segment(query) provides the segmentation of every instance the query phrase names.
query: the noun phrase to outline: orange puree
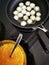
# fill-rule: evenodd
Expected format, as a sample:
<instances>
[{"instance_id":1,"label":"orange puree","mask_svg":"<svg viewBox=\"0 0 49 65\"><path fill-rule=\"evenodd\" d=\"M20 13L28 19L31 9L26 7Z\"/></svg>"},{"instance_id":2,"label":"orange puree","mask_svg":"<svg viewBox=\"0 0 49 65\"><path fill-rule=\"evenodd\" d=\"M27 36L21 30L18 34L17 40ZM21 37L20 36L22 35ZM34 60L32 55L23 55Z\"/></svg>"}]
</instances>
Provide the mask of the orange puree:
<instances>
[{"instance_id":1,"label":"orange puree","mask_svg":"<svg viewBox=\"0 0 49 65\"><path fill-rule=\"evenodd\" d=\"M26 65L26 57L25 53L23 49L20 45L16 48L11 58L9 57L12 50L15 42L10 40L6 40L2 41L4 45L0 46L0 65Z\"/></svg>"}]
</instances>

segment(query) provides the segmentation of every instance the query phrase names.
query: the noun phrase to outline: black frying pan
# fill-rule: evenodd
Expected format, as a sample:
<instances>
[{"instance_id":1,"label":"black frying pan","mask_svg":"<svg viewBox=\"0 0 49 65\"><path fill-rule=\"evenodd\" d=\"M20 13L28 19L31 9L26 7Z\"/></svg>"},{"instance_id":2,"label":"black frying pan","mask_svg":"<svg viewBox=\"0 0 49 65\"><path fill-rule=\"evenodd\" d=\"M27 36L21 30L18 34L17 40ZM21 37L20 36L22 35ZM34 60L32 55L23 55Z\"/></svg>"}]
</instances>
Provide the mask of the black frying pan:
<instances>
[{"instance_id":1,"label":"black frying pan","mask_svg":"<svg viewBox=\"0 0 49 65\"><path fill-rule=\"evenodd\" d=\"M31 25L27 25L24 27L19 24L19 22L14 20L13 17L13 12L18 5L19 2L25 2L27 0L10 0L7 5L7 9L6 12L7 10L7 15L11 23L17 27L23 30L27 30L27 31L31 30L32 31L37 29L41 29L42 30L49 36L49 34L48 30L46 30L44 26L41 24L44 24L44 21L45 23L49 15L49 5L47 0L37 0L39 1L35 0L31 0L29 1L33 2L40 7L42 15L41 17L42 17L40 22L35 23L37 24Z\"/></svg>"}]
</instances>

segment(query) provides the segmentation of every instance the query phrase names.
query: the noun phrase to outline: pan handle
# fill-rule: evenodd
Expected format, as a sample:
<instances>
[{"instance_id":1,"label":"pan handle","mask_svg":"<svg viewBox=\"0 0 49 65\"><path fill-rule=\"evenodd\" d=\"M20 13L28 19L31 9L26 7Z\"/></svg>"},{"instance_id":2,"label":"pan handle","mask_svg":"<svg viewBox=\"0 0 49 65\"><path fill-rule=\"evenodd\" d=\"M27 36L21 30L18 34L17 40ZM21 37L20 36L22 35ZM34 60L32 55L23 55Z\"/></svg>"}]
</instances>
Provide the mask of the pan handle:
<instances>
[{"instance_id":1,"label":"pan handle","mask_svg":"<svg viewBox=\"0 0 49 65\"><path fill-rule=\"evenodd\" d=\"M49 39L49 32L42 24L41 27L37 27L37 28L42 30L42 32L43 30Z\"/></svg>"}]
</instances>

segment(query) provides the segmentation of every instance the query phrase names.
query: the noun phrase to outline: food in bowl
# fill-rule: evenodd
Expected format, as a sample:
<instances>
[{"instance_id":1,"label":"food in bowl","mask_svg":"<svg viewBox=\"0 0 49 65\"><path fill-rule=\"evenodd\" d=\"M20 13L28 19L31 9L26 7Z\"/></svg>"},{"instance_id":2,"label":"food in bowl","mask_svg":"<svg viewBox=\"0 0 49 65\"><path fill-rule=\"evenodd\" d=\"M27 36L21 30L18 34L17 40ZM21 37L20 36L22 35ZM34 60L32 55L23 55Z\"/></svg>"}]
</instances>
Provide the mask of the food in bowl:
<instances>
[{"instance_id":1,"label":"food in bowl","mask_svg":"<svg viewBox=\"0 0 49 65\"><path fill-rule=\"evenodd\" d=\"M17 46L11 58L10 55L13 47L15 43L14 41L10 40L5 40L1 42L0 43L0 65L26 65L26 55L24 49L19 45Z\"/></svg>"}]
</instances>

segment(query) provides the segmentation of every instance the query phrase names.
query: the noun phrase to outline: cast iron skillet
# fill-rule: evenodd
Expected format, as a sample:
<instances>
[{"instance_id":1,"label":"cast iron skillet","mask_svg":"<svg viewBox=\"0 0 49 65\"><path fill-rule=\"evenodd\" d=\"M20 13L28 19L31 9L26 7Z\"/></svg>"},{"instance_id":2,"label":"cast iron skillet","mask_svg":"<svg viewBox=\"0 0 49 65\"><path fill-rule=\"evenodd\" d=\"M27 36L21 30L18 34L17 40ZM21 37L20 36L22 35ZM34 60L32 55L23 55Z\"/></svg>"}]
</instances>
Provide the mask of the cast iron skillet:
<instances>
[{"instance_id":1,"label":"cast iron skillet","mask_svg":"<svg viewBox=\"0 0 49 65\"><path fill-rule=\"evenodd\" d=\"M19 2L24 2L24 4L26 0L10 0L7 4L6 13L7 11L7 16L12 24L20 29L24 31L27 30L27 33L30 29L32 31L38 29L40 29L44 31L47 35L49 38L49 34L48 30L46 30L44 26L41 24L44 24L44 21L45 23L49 15L49 5L47 0L37 0L39 1L35 0L29 0L39 6L41 10L42 16L41 17L41 21L36 23L37 24L31 25L27 25L24 27L19 24L19 22L14 20L13 17L13 12L18 5Z\"/></svg>"}]
</instances>

